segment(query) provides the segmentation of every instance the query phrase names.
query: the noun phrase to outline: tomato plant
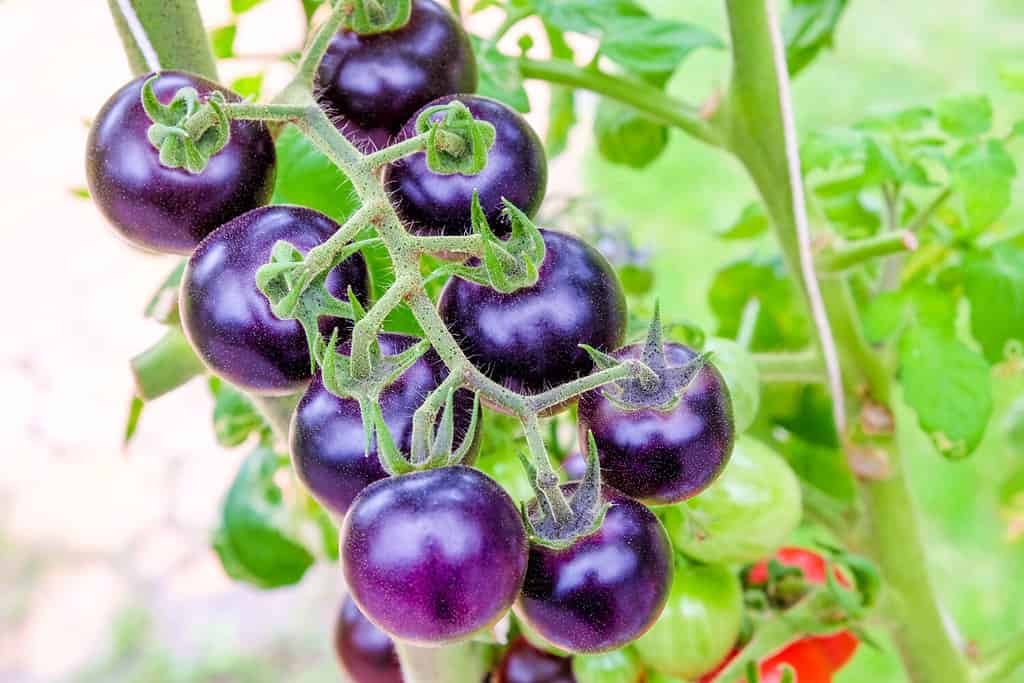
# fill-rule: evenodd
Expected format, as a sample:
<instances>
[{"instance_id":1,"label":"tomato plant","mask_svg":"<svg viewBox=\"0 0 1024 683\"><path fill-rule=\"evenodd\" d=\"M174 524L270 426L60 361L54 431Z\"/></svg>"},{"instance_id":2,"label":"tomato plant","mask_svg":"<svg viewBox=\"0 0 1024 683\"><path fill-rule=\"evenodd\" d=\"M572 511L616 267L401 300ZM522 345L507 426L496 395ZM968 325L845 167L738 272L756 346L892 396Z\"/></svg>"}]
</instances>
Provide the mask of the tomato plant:
<instances>
[{"instance_id":1,"label":"tomato plant","mask_svg":"<svg viewBox=\"0 0 1024 683\"><path fill-rule=\"evenodd\" d=\"M226 447L255 443L224 499L213 546L229 576L267 589L294 583L318 560L337 561L350 593L335 630L339 660L356 682L400 679L409 683L523 682L634 683L682 676L724 683L747 678L828 682L870 635L863 623L876 604L912 683L994 682L1013 672L1022 650L1014 644L974 668L951 634L931 578L896 424L912 420L945 459L963 459L979 448L994 410L992 372L1019 373L1024 291L1020 237L999 224L1010 203L1016 168L1008 146L1024 129L1001 130L985 95L960 96L797 137L790 85L833 41L847 2L794 0L781 16L774 0L723 0L729 40L693 23L656 16L637 1L489 0L471 7L432 0L301 0L308 36L285 88L271 97L245 79L223 88L193 0L111 3L136 78L114 94L93 122L85 156L91 194L115 230L140 247L189 255L162 285L147 312L168 328L163 339L131 362L139 387L126 433L132 436L146 402L209 373L216 437ZM673 135L685 135L738 161L760 194L719 238L758 246L758 255L721 266L707 294L714 330L680 319L663 321L658 300L673 297L629 240L599 224L601 198L570 200L558 211L548 192L550 159L565 151L576 122L590 119L597 153L643 177L663 159ZM733 77L700 107L680 100L671 85L692 52L729 48ZM544 138L523 115L538 103L524 81L549 83ZM480 9L499 19L487 35L471 35L463 22ZM212 33L219 57L231 57L235 24ZM820 549L780 549L801 524ZM742 591L733 565L747 564ZM242 14L260 2L231 3ZM1002 497L1013 504L1015 478ZM655 187L660 202L675 190Z\"/></svg>"}]
</instances>

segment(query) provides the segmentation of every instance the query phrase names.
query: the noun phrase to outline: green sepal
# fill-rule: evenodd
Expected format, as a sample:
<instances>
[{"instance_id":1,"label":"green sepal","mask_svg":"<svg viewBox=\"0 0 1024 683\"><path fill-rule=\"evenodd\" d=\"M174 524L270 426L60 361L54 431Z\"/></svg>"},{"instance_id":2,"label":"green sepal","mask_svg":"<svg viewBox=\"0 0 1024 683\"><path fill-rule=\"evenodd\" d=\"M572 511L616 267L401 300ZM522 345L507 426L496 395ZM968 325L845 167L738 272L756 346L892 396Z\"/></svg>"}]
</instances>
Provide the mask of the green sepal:
<instances>
[{"instance_id":1,"label":"green sepal","mask_svg":"<svg viewBox=\"0 0 1024 683\"><path fill-rule=\"evenodd\" d=\"M454 397L455 389L453 388L448 391L440 422L434 437L430 452L429 463L433 466L447 464L451 456L454 444Z\"/></svg>"},{"instance_id":2,"label":"green sepal","mask_svg":"<svg viewBox=\"0 0 1024 683\"><path fill-rule=\"evenodd\" d=\"M376 439L378 457L384 470L391 476L398 476L414 472L414 468L396 446L390 431L385 422L378 402L368 402L367 408L372 412L374 428Z\"/></svg>"},{"instance_id":3,"label":"green sepal","mask_svg":"<svg viewBox=\"0 0 1024 683\"><path fill-rule=\"evenodd\" d=\"M455 275L488 287L502 293L510 293L536 284L539 276L539 268L546 254L546 248L539 230L522 211L503 198L505 206L504 211L511 225L511 234L507 240L502 240L495 235L488 222L480 204L478 192L474 191L471 207L471 221L474 232L480 236L483 244L483 257L479 266L461 265L452 269Z\"/></svg>"},{"instance_id":4,"label":"green sepal","mask_svg":"<svg viewBox=\"0 0 1024 683\"><path fill-rule=\"evenodd\" d=\"M395 31L406 25L410 19L412 6L412 0L347 0L352 10L347 20L347 27L352 31L360 35L370 35Z\"/></svg>"},{"instance_id":5,"label":"green sepal","mask_svg":"<svg viewBox=\"0 0 1024 683\"><path fill-rule=\"evenodd\" d=\"M432 172L442 175L460 174L470 176L478 174L487 165L487 155L495 140L496 134L494 126L488 122L475 120L467 107L460 101L454 100L447 104L429 107L420 114L416 122L416 131L421 134L429 132L426 149L426 159L428 167ZM438 120L433 119L437 113L444 113Z\"/></svg>"},{"instance_id":6,"label":"green sepal","mask_svg":"<svg viewBox=\"0 0 1024 683\"><path fill-rule=\"evenodd\" d=\"M587 344L579 344L579 347L583 349L589 356L599 370L603 370L613 368L620 364L619 360L608 354Z\"/></svg>"},{"instance_id":7,"label":"green sepal","mask_svg":"<svg viewBox=\"0 0 1024 683\"><path fill-rule=\"evenodd\" d=\"M160 77L156 74L145 81L141 91L141 101L144 110L153 123L147 131L147 138L158 151L161 164L170 168L182 168L193 174L199 174L204 170L210 158L224 148L230 139L230 119L224 107L226 100L221 92L213 92L204 104L195 88L187 87L178 90L169 104L163 105L154 94L153 83ZM202 116L202 129L190 132L188 128L189 123L195 116Z\"/></svg>"},{"instance_id":8,"label":"green sepal","mask_svg":"<svg viewBox=\"0 0 1024 683\"><path fill-rule=\"evenodd\" d=\"M478 425L480 417L480 403L479 394L475 392L470 422L459 448L452 452L447 463L449 466L460 465L464 463L467 457L473 448Z\"/></svg>"}]
</instances>

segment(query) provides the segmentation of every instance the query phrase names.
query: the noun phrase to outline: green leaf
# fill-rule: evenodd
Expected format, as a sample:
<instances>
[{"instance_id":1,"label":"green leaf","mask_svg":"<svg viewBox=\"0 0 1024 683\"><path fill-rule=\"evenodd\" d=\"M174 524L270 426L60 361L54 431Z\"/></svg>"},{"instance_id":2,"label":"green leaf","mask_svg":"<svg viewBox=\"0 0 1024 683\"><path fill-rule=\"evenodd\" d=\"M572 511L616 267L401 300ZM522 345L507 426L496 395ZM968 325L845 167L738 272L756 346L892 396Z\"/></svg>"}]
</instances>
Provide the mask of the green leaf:
<instances>
[{"instance_id":1,"label":"green leaf","mask_svg":"<svg viewBox=\"0 0 1024 683\"><path fill-rule=\"evenodd\" d=\"M213 29L209 33L212 48L215 56L220 59L224 59L231 58L234 54L234 44L237 33L237 27L234 23Z\"/></svg>"},{"instance_id":2,"label":"green leaf","mask_svg":"<svg viewBox=\"0 0 1024 683\"><path fill-rule=\"evenodd\" d=\"M754 201L747 205L733 224L728 228L717 233L718 238L729 240L738 240L751 239L759 236L766 232L769 226L769 220L762 202Z\"/></svg>"},{"instance_id":3,"label":"green leaf","mask_svg":"<svg viewBox=\"0 0 1024 683\"><path fill-rule=\"evenodd\" d=\"M614 24L606 26L600 50L605 56L631 71L642 74L660 74L673 72L694 49L705 47L720 49L725 46L718 37L702 28L681 22L667 21L644 17L623 17L615 20Z\"/></svg>"},{"instance_id":4,"label":"green leaf","mask_svg":"<svg viewBox=\"0 0 1024 683\"><path fill-rule=\"evenodd\" d=\"M230 83L230 89L245 98L257 99L261 93L264 77L262 73L239 77Z\"/></svg>"},{"instance_id":5,"label":"green leaf","mask_svg":"<svg viewBox=\"0 0 1024 683\"><path fill-rule=\"evenodd\" d=\"M231 11L235 14L241 14L246 12L263 3L266 0L231 0Z\"/></svg>"},{"instance_id":6,"label":"green leaf","mask_svg":"<svg viewBox=\"0 0 1024 683\"><path fill-rule=\"evenodd\" d=\"M948 98L940 100L936 108L940 127L946 132L954 137L967 138L976 137L986 133L991 129L993 121L993 113L991 101L987 95L967 95Z\"/></svg>"},{"instance_id":7,"label":"green leaf","mask_svg":"<svg viewBox=\"0 0 1024 683\"><path fill-rule=\"evenodd\" d=\"M968 456L980 443L992 413L993 401L989 367L984 358L961 343L949 332L917 323L910 327L901 340L901 381L906 402L916 411L922 429L929 434L940 453L952 459Z\"/></svg>"},{"instance_id":8,"label":"green leaf","mask_svg":"<svg viewBox=\"0 0 1024 683\"><path fill-rule=\"evenodd\" d=\"M776 350L788 348L802 348L810 338L810 327L799 292L792 277L787 274L779 258L764 260L753 259L731 263L717 272L709 291L709 304L718 321L715 336L735 338L739 330L744 311L750 301L755 298L760 306L751 346L754 351Z\"/></svg>"},{"instance_id":9,"label":"green leaf","mask_svg":"<svg viewBox=\"0 0 1024 683\"><path fill-rule=\"evenodd\" d=\"M950 161L954 187L961 196L967 226L975 232L985 230L1000 217L1010 205L1012 182L1017 172L1016 166L1001 141L993 139L985 142L967 144L958 151Z\"/></svg>"},{"instance_id":10,"label":"green leaf","mask_svg":"<svg viewBox=\"0 0 1024 683\"><path fill-rule=\"evenodd\" d=\"M565 151L571 130L577 122L575 103L575 90L570 87L551 84L550 88L549 123L545 138L545 146L549 160ZM567 42L562 32L548 23L544 27L553 57L570 61L574 60L574 52Z\"/></svg>"},{"instance_id":11,"label":"green leaf","mask_svg":"<svg viewBox=\"0 0 1024 683\"><path fill-rule=\"evenodd\" d=\"M232 578L264 588L273 588L297 583L314 562L314 557L295 536L295 524L284 505L281 491L272 478L281 465L281 458L270 449L261 446L245 459L225 498L222 508L221 522L213 537L213 546L219 557L226 573Z\"/></svg>"},{"instance_id":12,"label":"green leaf","mask_svg":"<svg viewBox=\"0 0 1024 683\"><path fill-rule=\"evenodd\" d=\"M471 36L478 64L479 82L477 92L481 95L496 99L506 104L519 112L526 113L530 111L530 103L515 59L502 54L496 46L477 37Z\"/></svg>"},{"instance_id":13,"label":"green leaf","mask_svg":"<svg viewBox=\"0 0 1024 683\"><path fill-rule=\"evenodd\" d=\"M347 218L358 207L358 200L348 179L337 167L313 146L297 128L289 125L277 139L277 173L273 204L297 204L318 210L339 222Z\"/></svg>"},{"instance_id":14,"label":"green leaf","mask_svg":"<svg viewBox=\"0 0 1024 683\"><path fill-rule=\"evenodd\" d=\"M788 67L791 75L796 75L812 62L823 49L832 47L834 34L840 20L848 4L848 0L792 0L789 12L784 19L782 29L785 41Z\"/></svg>"},{"instance_id":15,"label":"green leaf","mask_svg":"<svg viewBox=\"0 0 1024 683\"><path fill-rule=\"evenodd\" d=\"M655 277L654 271L647 267L636 264L628 263L618 269L618 275L624 290L629 296L642 296L650 292L653 288Z\"/></svg>"},{"instance_id":16,"label":"green leaf","mask_svg":"<svg viewBox=\"0 0 1024 683\"><path fill-rule=\"evenodd\" d=\"M261 432L269 434L269 426L247 397L216 377L211 377L209 381L210 390L215 400L213 419L214 432L219 445L230 448L240 445L252 434Z\"/></svg>"},{"instance_id":17,"label":"green leaf","mask_svg":"<svg viewBox=\"0 0 1024 683\"><path fill-rule=\"evenodd\" d=\"M871 116L857 123L854 127L859 130L882 132L893 134L907 133L921 130L925 125L934 118L934 113L931 109L924 107L915 107L897 111L892 113Z\"/></svg>"},{"instance_id":18,"label":"green leaf","mask_svg":"<svg viewBox=\"0 0 1024 683\"><path fill-rule=\"evenodd\" d=\"M828 170L838 165L848 163L854 160L862 154L864 142L864 135L858 131L847 128L831 128L811 133L801 146L801 156L804 172L809 173L815 170Z\"/></svg>"},{"instance_id":19,"label":"green leaf","mask_svg":"<svg viewBox=\"0 0 1024 683\"><path fill-rule=\"evenodd\" d=\"M900 183L906 179L908 172L904 165L897 155L894 149L887 144L875 138L866 138L865 143L865 149L864 176L863 181L865 185L881 185L887 183Z\"/></svg>"},{"instance_id":20,"label":"green leaf","mask_svg":"<svg viewBox=\"0 0 1024 683\"><path fill-rule=\"evenodd\" d=\"M131 400L124 427L122 443L127 446L133 439L136 433L141 416L145 406L145 401L137 395L134 395Z\"/></svg>"},{"instance_id":21,"label":"green leaf","mask_svg":"<svg viewBox=\"0 0 1024 683\"><path fill-rule=\"evenodd\" d=\"M624 18L648 16L646 11L633 0L534 0L534 6L539 14L545 21L561 30L600 36L607 28L619 20Z\"/></svg>"},{"instance_id":22,"label":"green leaf","mask_svg":"<svg viewBox=\"0 0 1024 683\"><path fill-rule=\"evenodd\" d=\"M1011 244L1001 244L986 252L971 252L966 256L962 267L966 295L971 304L970 317L972 334L982 347L985 355L989 362L994 364L1005 360L1010 341L1024 342L1024 250Z\"/></svg>"},{"instance_id":23,"label":"green leaf","mask_svg":"<svg viewBox=\"0 0 1024 683\"><path fill-rule=\"evenodd\" d=\"M873 298L868 304L863 316L863 321L865 336L871 343L880 343L893 337L899 332L906 320L906 308L907 304L905 295L898 291L884 292Z\"/></svg>"},{"instance_id":24,"label":"green leaf","mask_svg":"<svg viewBox=\"0 0 1024 683\"><path fill-rule=\"evenodd\" d=\"M307 24L311 21L313 16L319 7L323 4L324 0L302 0L302 4Z\"/></svg>"},{"instance_id":25,"label":"green leaf","mask_svg":"<svg viewBox=\"0 0 1024 683\"><path fill-rule=\"evenodd\" d=\"M668 145L669 131L666 127L638 113L634 110L607 99L600 99L593 126L599 152L610 163L641 169L653 163L663 152Z\"/></svg>"}]
</instances>

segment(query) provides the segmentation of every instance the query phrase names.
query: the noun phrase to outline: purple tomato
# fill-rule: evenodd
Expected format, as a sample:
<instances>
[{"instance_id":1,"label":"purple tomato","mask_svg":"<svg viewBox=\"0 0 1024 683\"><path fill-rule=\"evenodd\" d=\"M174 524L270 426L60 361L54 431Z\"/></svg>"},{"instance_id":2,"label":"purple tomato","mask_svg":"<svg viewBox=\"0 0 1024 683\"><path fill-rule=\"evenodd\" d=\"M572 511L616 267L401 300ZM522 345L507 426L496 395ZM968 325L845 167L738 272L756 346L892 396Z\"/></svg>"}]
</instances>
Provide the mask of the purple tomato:
<instances>
[{"instance_id":1,"label":"purple tomato","mask_svg":"<svg viewBox=\"0 0 1024 683\"><path fill-rule=\"evenodd\" d=\"M94 120L87 143L87 181L91 196L112 226L132 244L149 250L180 253L189 253L214 229L236 217L268 202L273 190L276 160L274 143L265 125L258 122L233 121L230 125L231 137L227 145L212 157L203 172L195 175L182 168L167 168L160 163L159 152L148 140L147 131L152 124L141 103L142 84L153 75L147 74L126 84L108 100ZM154 92L158 100L167 105L180 88L195 87L202 99L218 90L230 101L239 101L239 96L212 82L195 75L165 70L154 83Z\"/></svg>"},{"instance_id":2,"label":"purple tomato","mask_svg":"<svg viewBox=\"0 0 1024 683\"><path fill-rule=\"evenodd\" d=\"M546 247L546 256L539 270L539 279L535 285L507 294L455 277L446 286L438 303L441 316L467 356L490 378L518 392L533 394L588 374L593 368L592 358L578 345L585 344L607 351L620 345L626 329L626 300L613 268L595 249L576 237L556 231L541 230Z\"/></svg>"},{"instance_id":3,"label":"purple tomato","mask_svg":"<svg viewBox=\"0 0 1024 683\"><path fill-rule=\"evenodd\" d=\"M318 70L316 80L318 99L325 111L342 116L342 130L353 143L363 148L375 149L386 145L416 111L430 101L445 95L474 92L477 86L477 67L469 37L451 11L432 0L413 0L409 22L396 31L361 36L345 28L333 37Z\"/></svg>"},{"instance_id":4,"label":"purple tomato","mask_svg":"<svg viewBox=\"0 0 1024 683\"><path fill-rule=\"evenodd\" d=\"M605 487L603 495L611 505L599 528L563 550L531 544L527 573L521 595L516 604L516 614L537 634L552 644L569 652L586 653L605 652L622 646L638 638L656 621L667 601L673 576L672 548L665 530L656 516L640 503ZM567 484L562 487L568 496L575 490L576 484Z\"/></svg>"},{"instance_id":5,"label":"purple tomato","mask_svg":"<svg viewBox=\"0 0 1024 683\"><path fill-rule=\"evenodd\" d=\"M346 596L341 607L335 629L335 650L342 668L352 679L354 683L402 683L403 679L393 640L369 621L361 612L351 597Z\"/></svg>"},{"instance_id":6,"label":"purple tomato","mask_svg":"<svg viewBox=\"0 0 1024 683\"><path fill-rule=\"evenodd\" d=\"M579 427L582 444L587 445L587 431L592 432L597 446L605 483L648 504L672 504L690 498L706 488L723 470L731 453L735 437L730 396L722 376L709 362L700 370L678 402L668 409L650 408L628 409L609 400L600 389L583 394L579 402ZM692 350L677 343L666 343L664 348L669 367L685 365L698 355ZM641 357L643 344L624 347L611 355L619 359L636 359Z\"/></svg>"},{"instance_id":7,"label":"purple tomato","mask_svg":"<svg viewBox=\"0 0 1024 683\"><path fill-rule=\"evenodd\" d=\"M521 588L526 567L527 547L525 528L515 503L498 484L481 472L461 465L388 478L370 485L355 498L341 530L341 556L345 579L356 602L367 617L391 636L422 645L438 645L462 640L496 623L512 605Z\"/></svg>"},{"instance_id":8,"label":"purple tomato","mask_svg":"<svg viewBox=\"0 0 1024 683\"><path fill-rule=\"evenodd\" d=\"M310 359L305 335L298 321L278 319L271 310L270 303L256 286L256 271L269 260L273 246L279 240L286 240L303 253L323 242L339 229L339 225L322 214L307 208L291 206L268 206L246 213L216 230L201 243L190 258L182 279L180 305L182 323L188 339L211 370L241 388L264 394L288 394L300 390L311 377ZM366 263L361 254L354 254L327 275L327 288L336 297L345 298L350 285L361 301L366 302L370 286ZM320 319L322 333L328 333L335 325L348 332L351 323L340 319Z\"/></svg>"},{"instance_id":9,"label":"purple tomato","mask_svg":"<svg viewBox=\"0 0 1024 683\"><path fill-rule=\"evenodd\" d=\"M524 638L520 637L511 643L494 673L493 683L577 683L572 671L572 660L567 657L562 657L536 649Z\"/></svg>"},{"instance_id":10,"label":"purple tomato","mask_svg":"<svg viewBox=\"0 0 1024 683\"><path fill-rule=\"evenodd\" d=\"M547 161L542 142L532 128L521 115L502 103L485 96L446 96L429 103L427 107L444 104L457 100L466 105L475 119L490 122L495 128L495 141L488 153L486 166L476 175L468 176L460 174L442 175L432 172L427 166L425 152L398 161L386 168L384 178L401 218L415 233L458 235L472 233L471 208L474 191L478 192L481 207L493 231L500 235L509 233L510 225L503 214L503 197L532 218L539 209L547 189ZM399 137L403 139L416 135L417 112L405 125Z\"/></svg>"},{"instance_id":11,"label":"purple tomato","mask_svg":"<svg viewBox=\"0 0 1024 683\"><path fill-rule=\"evenodd\" d=\"M292 420L290 437L292 460L296 473L316 499L336 514L343 516L358 493L370 484L387 476L379 461L375 447L367 454L361 412L357 400L338 397L326 389L318 372L300 402ZM430 350L381 393L379 403L385 421L399 450L408 454L411 444L413 415L427 394L441 384L449 372L435 352ZM473 398L470 392L461 389L455 396L456 449L464 438L476 438L466 434L472 415ZM401 353L417 342L416 338L404 335L385 333L379 336L381 351L388 356ZM344 354L350 353L347 343L339 351Z\"/></svg>"}]
</instances>

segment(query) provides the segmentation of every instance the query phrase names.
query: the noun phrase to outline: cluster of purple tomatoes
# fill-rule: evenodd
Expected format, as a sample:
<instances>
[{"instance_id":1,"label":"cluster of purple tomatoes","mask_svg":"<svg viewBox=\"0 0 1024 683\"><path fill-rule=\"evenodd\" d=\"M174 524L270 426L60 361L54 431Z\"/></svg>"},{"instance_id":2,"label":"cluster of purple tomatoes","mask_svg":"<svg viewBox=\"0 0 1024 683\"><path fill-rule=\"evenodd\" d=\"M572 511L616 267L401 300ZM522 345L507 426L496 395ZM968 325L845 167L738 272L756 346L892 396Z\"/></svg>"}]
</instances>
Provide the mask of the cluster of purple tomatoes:
<instances>
[{"instance_id":1,"label":"cluster of purple tomatoes","mask_svg":"<svg viewBox=\"0 0 1024 683\"><path fill-rule=\"evenodd\" d=\"M511 609L540 639L569 652L605 652L635 640L656 621L669 595L674 555L664 527L647 506L677 503L700 493L722 471L734 442L731 406L724 381L711 364L700 369L681 397L665 406L629 409L597 389L581 396L578 407L581 442L592 432L600 460L607 512L596 530L560 547L530 542L519 507L504 489L471 463L388 477L373 448L367 451L359 403L331 393L311 366L305 334L297 321L277 319L254 279L280 239L305 252L326 240L340 228L332 219L308 208L270 204L276 164L273 138L265 124L232 121L230 141L199 174L164 166L146 134L151 122L139 101L145 76L117 91L96 118L88 144L88 181L93 198L115 228L133 244L151 250L190 254L180 290L180 323L196 352L214 373L251 392L274 396L304 392L292 420L290 444L294 468L313 496L343 521L341 551L345 578L357 609L388 636L420 645L442 645L466 639L495 625ZM409 23L394 32L363 37L344 30L336 35L320 67L318 97L352 143L366 150L414 135L417 115L423 108L458 98L477 119L492 123L497 134L485 168L476 176L435 175L421 153L385 167L383 177L406 229L419 234L468 235L473 192L497 233L507 229L501 201L504 197L533 218L547 190L547 164L540 139L520 115L495 100L473 95L478 77L469 38L451 14L432 0L416 0ZM581 344L606 351L621 360L640 357L642 346L624 346L627 302L613 269L595 249L569 233L541 230L547 250L536 285L506 294L455 277L447 283L437 304L439 314L469 359L491 379L519 393L534 394L591 373L594 363ZM437 353L430 350L381 393L380 410L400 451L410 450L413 411L448 375ZM368 265L358 252L329 272L326 289L342 299L350 290L367 306L371 290ZM155 82L154 93L165 105L183 87L195 88L202 99L219 90L230 102L237 96L195 75L166 71ZM473 396L461 389L454 402L457 438L481 449L479 432L469 433ZM379 336L382 353L397 354L418 341L411 336L384 333ZM669 366L685 366L697 355L686 347L668 343L664 350ZM321 333L346 335L352 323L339 318L320 318ZM354 611L341 622L358 624ZM570 497L575 483L562 486Z\"/></svg>"}]
</instances>

